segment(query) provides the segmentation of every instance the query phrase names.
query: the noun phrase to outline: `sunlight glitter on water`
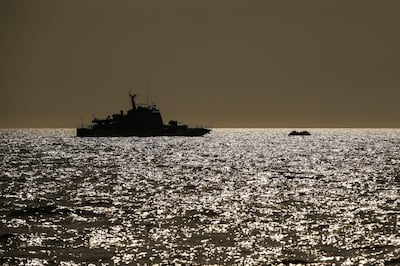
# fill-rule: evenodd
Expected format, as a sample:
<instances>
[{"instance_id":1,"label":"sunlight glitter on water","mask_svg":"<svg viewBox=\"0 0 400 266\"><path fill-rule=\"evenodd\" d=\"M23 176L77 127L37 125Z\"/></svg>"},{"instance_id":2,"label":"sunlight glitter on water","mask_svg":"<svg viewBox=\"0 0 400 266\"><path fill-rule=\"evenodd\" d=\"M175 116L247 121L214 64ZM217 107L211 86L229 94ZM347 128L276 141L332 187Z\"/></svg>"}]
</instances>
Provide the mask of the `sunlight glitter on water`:
<instances>
[{"instance_id":1,"label":"sunlight glitter on water","mask_svg":"<svg viewBox=\"0 0 400 266\"><path fill-rule=\"evenodd\" d=\"M256 265L265 264L313 263L313 265L340 264L346 265L395 263L400 261L400 237L399 233L400 207L400 130L386 130L314 129L310 137L288 137L286 129L215 129L210 135L200 138L169 137L147 138L76 138L73 130L1 130L0 149L2 162L0 180L0 252L3 264L28 263L43 265L54 263L68 265L96 263L100 262L106 265L137 263L159 264L163 263L234 264Z\"/></svg>"}]
</instances>

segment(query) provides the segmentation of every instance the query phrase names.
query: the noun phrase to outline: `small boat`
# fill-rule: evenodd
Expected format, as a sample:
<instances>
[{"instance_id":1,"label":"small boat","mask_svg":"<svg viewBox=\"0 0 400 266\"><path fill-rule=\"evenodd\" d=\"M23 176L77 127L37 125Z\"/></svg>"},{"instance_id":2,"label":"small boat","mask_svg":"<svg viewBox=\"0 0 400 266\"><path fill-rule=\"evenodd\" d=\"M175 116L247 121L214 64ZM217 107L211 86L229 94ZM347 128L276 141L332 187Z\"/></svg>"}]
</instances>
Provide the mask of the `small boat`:
<instances>
[{"instance_id":1,"label":"small boat","mask_svg":"<svg viewBox=\"0 0 400 266\"><path fill-rule=\"evenodd\" d=\"M132 107L125 115L123 111L117 114L114 114L104 119L98 119L96 118L92 120L92 125L85 127L77 127L77 137L123 137L134 136L143 137L166 136L202 136L210 132L210 129L198 127L196 128L191 128L186 125L180 124L176 121L172 119L166 126L163 122L161 114L155 105L136 105L135 100L136 95L130 95Z\"/></svg>"},{"instance_id":2,"label":"small boat","mask_svg":"<svg viewBox=\"0 0 400 266\"><path fill-rule=\"evenodd\" d=\"M292 131L287 135L290 136L307 136L311 135L310 132L306 131Z\"/></svg>"}]
</instances>

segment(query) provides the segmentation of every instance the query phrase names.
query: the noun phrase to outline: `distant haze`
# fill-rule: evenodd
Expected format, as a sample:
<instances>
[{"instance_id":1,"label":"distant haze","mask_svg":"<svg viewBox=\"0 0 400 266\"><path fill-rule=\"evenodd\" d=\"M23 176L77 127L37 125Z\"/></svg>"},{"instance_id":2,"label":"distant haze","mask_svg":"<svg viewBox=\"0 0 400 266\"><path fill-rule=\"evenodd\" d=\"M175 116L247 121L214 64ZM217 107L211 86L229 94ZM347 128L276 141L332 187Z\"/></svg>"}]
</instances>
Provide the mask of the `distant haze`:
<instances>
[{"instance_id":1,"label":"distant haze","mask_svg":"<svg viewBox=\"0 0 400 266\"><path fill-rule=\"evenodd\" d=\"M94 113L98 118L130 108L128 92L138 93L138 102L146 103L146 82L150 100L157 104L163 115L164 123L173 118L191 125L215 127L400 127L400 15L400 1L339 0L335 1L262 0L258 1L214 0L145 0L141 1L59 0L24 1L2 0L0 4L0 127L73 127L82 122L89 123Z\"/></svg>"}]
</instances>

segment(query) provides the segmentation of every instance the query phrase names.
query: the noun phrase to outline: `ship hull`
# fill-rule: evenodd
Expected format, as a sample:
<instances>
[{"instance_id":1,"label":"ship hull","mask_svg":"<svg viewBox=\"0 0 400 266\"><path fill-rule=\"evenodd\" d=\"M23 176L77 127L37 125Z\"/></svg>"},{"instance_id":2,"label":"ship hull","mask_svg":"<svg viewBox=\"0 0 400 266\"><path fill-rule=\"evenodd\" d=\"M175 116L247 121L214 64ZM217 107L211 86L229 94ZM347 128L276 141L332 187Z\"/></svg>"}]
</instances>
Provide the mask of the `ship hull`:
<instances>
[{"instance_id":1,"label":"ship hull","mask_svg":"<svg viewBox=\"0 0 400 266\"><path fill-rule=\"evenodd\" d=\"M167 128L156 130L143 131L135 130L126 130L104 129L82 128L77 128L77 136L80 137L130 137L134 136L139 137L146 137L169 136L179 136L198 137L202 136L210 132L210 129L200 128L187 128L183 129Z\"/></svg>"}]
</instances>

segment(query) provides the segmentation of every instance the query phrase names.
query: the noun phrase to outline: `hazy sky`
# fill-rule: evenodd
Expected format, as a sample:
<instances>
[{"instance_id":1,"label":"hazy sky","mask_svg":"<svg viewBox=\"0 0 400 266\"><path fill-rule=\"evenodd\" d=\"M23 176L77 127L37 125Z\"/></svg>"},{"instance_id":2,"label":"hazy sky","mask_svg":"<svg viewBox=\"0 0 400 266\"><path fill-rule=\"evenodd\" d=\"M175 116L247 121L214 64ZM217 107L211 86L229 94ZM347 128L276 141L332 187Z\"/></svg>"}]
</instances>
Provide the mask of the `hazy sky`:
<instances>
[{"instance_id":1,"label":"hazy sky","mask_svg":"<svg viewBox=\"0 0 400 266\"><path fill-rule=\"evenodd\" d=\"M149 98L155 102L161 110L164 120L174 119L193 125L203 125L213 127L400 127L400 1L339 0L323 1L291 0L261 1L241 0L150 0L108 1L92 0L39 1L0 0L0 127L74 127L82 121L89 122L95 113L98 118L129 109L129 90L136 92L141 102L146 102L146 79L149 85Z\"/></svg>"}]
</instances>

